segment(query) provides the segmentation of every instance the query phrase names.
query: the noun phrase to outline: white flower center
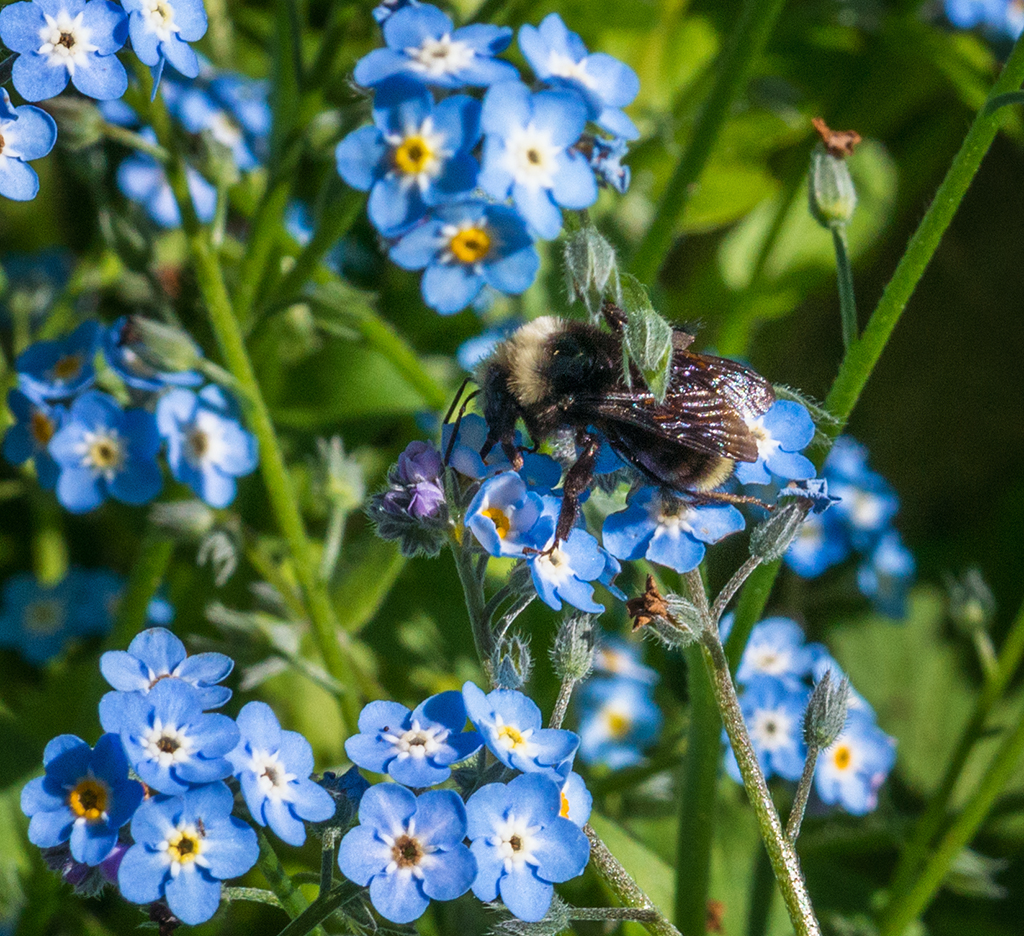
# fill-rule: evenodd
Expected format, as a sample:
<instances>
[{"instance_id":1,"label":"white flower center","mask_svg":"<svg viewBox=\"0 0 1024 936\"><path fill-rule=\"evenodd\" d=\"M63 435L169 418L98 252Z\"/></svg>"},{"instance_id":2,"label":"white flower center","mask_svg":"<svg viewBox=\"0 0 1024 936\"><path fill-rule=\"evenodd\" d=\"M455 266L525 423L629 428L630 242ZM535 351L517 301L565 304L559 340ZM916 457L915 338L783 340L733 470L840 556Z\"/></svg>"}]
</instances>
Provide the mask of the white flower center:
<instances>
[{"instance_id":1,"label":"white flower center","mask_svg":"<svg viewBox=\"0 0 1024 936\"><path fill-rule=\"evenodd\" d=\"M298 778L296 774L288 772L286 767L281 761L278 753L265 750L254 750L250 758L249 767L256 775L258 787L261 793L268 798L279 801L290 802L294 800L295 788L290 784Z\"/></svg>"},{"instance_id":2,"label":"white flower center","mask_svg":"<svg viewBox=\"0 0 1024 936\"><path fill-rule=\"evenodd\" d=\"M854 526L866 529L873 529L881 524L884 513L884 507L882 499L870 493L863 491L858 491L853 495L851 517Z\"/></svg>"},{"instance_id":3,"label":"white flower center","mask_svg":"<svg viewBox=\"0 0 1024 936\"><path fill-rule=\"evenodd\" d=\"M230 149L238 145L243 138L242 128L224 111L217 111L210 120L209 129L213 139Z\"/></svg>"},{"instance_id":4,"label":"white flower center","mask_svg":"<svg viewBox=\"0 0 1024 936\"><path fill-rule=\"evenodd\" d=\"M175 764L189 761L194 744L194 740L188 736L186 730L171 724L164 725L161 719L155 718L153 726L144 731L140 739L141 743L149 758L165 768Z\"/></svg>"},{"instance_id":5,"label":"white flower center","mask_svg":"<svg viewBox=\"0 0 1024 936\"><path fill-rule=\"evenodd\" d=\"M764 427L764 417L762 416L752 420L748 420L748 426L757 443L759 457L763 459L770 457L780 448L781 444L778 440L774 439Z\"/></svg>"},{"instance_id":6,"label":"white flower center","mask_svg":"<svg viewBox=\"0 0 1024 936\"><path fill-rule=\"evenodd\" d=\"M557 586L569 580L574 575L569 555L558 545L549 553L545 552L538 556L535 562L535 566L540 566L541 577Z\"/></svg>"},{"instance_id":7,"label":"white flower center","mask_svg":"<svg viewBox=\"0 0 1024 936\"><path fill-rule=\"evenodd\" d=\"M553 178L557 168L557 158L564 148L551 142L550 132L538 129L532 122L524 127L513 127L505 138L504 167L512 176L515 182L532 189L551 189L554 184Z\"/></svg>"},{"instance_id":8,"label":"white flower center","mask_svg":"<svg viewBox=\"0 0 1024 936\"><path fill-rule=\"evenodd\" d=\"M652 514L658 526L674 539L683 533L692 533L693 529L692 521L695 517L695 511L672 499L660 501L656 498L652 503Z\"/></svg>"},{"instance_id":9,"label":"white flower center","mask_svg":"<svg viewBox=\"0 0 1024 936\"><path fill-rule=\"evenodd\" d=\"M755 670L770 675L779 676L788 672L791 666L791 653L787 650L779 650L772 647L762 646L751 648L751 661Z\"/></svg>"},{"instance_id":10,"label":"white flower center","mask_svg":"<svg viewBox=\"0 0 1024 936\"><path fill-rule=\"evenodd\" d=\"M169 41L175 33L179 32L180 28L174 21L174 7L168 0L142 0L141 9L141 15L145 22L147 30L157 35L159 41Z\"/></svg>"},{"instance_id":11,"label":"white flower center","mask_svg":"<svg viewBox=\"0 0 1024 936\"><path fill-rule=\"evenodd\" d=\"M193 468L200 468L205 464L219 464L226 453L226 446L221 420L213 414L202 410L196 414L193 422L184 431L184 452L186 460Z\"/></svg>"},{"instance_id":12,"label":"white flower center","mask_svg":"<svg viewBox=\"0 0 1024 936\"><path fill-rule=\"evenodd\" d=\"M539 866L539 860L533 855L534 838L541 830L541 826L528 826L525 819L518 819L513 812L507 818L495 824L492 835L487 838L488 844L496 847L504 862L505 871L511 871L525 864Z\"/></svg>"},{"instance_id":13,"label":"white flower center","mask_svg":"<svg viewBox=\"0 0 1024 936\"><path fill-rule=\"evenodd\" d=\"M456 73L470 66L477 52L464 42L452 40L450 34L446 34L437 39L429 38L425 39L420 47L411 47L403 50L413 61L413 69L430 78L438 78Z\"/></svg>"},{"instance_id":14,"label":"white flower center","mask_svg":"<svg viewBox=\"0 0 1024 936\"><path fill-rule=\"evenodd\" d=\"M37 53L48 58L48 66L59 68L66 67L70 74L74 75L76 66L84 67L88 65L88 53L98 51L99 47L90 42L92 30L82 25L84 11L80 12L72 19L68 12L62 9L55 17L44 13L46 25L39 29L40 46Z\"/></svg>"},{"instance_id":15,"label":"white flower center","mask_svg":"<svg viewBox=\"0 0 1024 936\"><path fill-rule=\"evenodd\" d=\"M755 711L750 724L750 737L755 746L769 752L791 747L793 743L792 733L793 727L793 719L784 709L762 709Z\"/></svg>"},{"instance_id":16,"label":"white flower center","mask_svg":"<svg viewBox=\"0 0 1024 936\"><path fill-rule=\"evenodd\" d=\"M385 868L385 874L396 874L406 877L413 877L423 880L424 871L436 866L438 860L433 853L437 851L437 847L416 836L415 829L415 818L404 829L400 829L390 836L381 831L377 833L390 851L390 859Z\"/></svg>"},{"instance_id":17,"label":"white flower center","mask_svg":"<svg viewBox=\"0 0 1024 936\"><path fill-rule=\"evenodd\" d=\"M410 729L399 735L389 733L382 737L396 747L398 751L398 758L402 760L410 757L421 760L433 755L439 750L449 734L449 730L439 725L424 728L420 726L418 720L414 720Z\"/></svg>"},{"instance_id":18,"label":"white flower center","mask_svg":"<svg viewBox=\"0 0 1024 936\"><path fill-rule=\"evenodd\" d=\"M445 136L434 129L432 117L428 116L419 126L413 125L407 126L401 134L386 135L386 141L392 149L391 156L394 167L392 174L398 176L402 188L407 189L415 185L422 191L426 190L430 183L442 170L444 160L451 156L452 152L445 148Z\"/></svg>"},{"instance_id":19,"label":"white flower center","mask_svg":"<svg viewBox=\"0 0 1024 936\"><path fill-rule=\"evenodd\" d=\"M586 71L586 58L577 62L568 56L553 50L548 56L547 67L551 75L576 80L588 88L596 87L597 80Z\"/></svg>"},{"instance_id":20,"label":"white flower center","mask_svg":"<svg viewBox=\"0 0 1024 936\"><path fill-rule=\"evenodd\" d=\"M123 465L126 453L124 444L115 428L105 428L95 432L85 431L80 442L75 446L74 453L80 457L80 465L90 469L95 477L102 475L109 483L115 478Z\"/></svg>"}]
</instances>

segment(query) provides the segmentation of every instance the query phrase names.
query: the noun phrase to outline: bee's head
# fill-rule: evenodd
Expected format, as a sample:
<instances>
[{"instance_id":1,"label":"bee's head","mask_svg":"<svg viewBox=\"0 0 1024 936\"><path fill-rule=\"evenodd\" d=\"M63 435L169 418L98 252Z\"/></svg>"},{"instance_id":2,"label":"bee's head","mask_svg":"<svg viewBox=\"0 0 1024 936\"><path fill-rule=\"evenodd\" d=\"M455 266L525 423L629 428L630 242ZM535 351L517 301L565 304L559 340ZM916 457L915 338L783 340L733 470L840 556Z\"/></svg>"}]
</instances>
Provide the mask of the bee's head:
<instances>
[{"instance_id":1,"label":"bee's head","mask_svg":"<svg viewBox=\"0 0 1024 936\"><path fill-rule=\"evenodd\" d=\"M494 406L500 407L500 398L504 395L510 396L518 406L530 407L549 399L555 391L549 372L549 349L552 341L565 334L566 322L554 316L544 316L524 325L499 344L478 375L478 381L483 388L485 399L485 413ZM488 424L494 425L488 416Z\"/></svg>"}]
</instances>

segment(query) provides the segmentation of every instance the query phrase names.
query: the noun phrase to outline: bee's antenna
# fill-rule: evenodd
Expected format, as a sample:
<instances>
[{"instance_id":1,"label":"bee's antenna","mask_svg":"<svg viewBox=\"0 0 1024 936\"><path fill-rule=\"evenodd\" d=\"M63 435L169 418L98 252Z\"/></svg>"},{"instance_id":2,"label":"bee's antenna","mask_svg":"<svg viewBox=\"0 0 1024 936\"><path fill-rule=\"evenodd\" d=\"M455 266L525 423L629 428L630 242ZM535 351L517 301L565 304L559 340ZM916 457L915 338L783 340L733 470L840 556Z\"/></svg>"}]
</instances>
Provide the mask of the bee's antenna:
<instances>
[{"instance_id":1,"label":"bee's antenna","mask_svg":"<svg viewBox=\"0 0 1024 936\"><path fill-rule=\"evenodd\" d=\"M481 390L478 389L467 395L463 401L453 425L453 430L446 448L443 462L446 467L449 463L460 428L463 417L469 404L474 398L480 394ZM445 424L448 424L452 413L458 400L457 396L445 419ZM469 377L463 384L459 391L459 397L470 379Z\"/></svg>"},{"instance_id":2,"label":"bee's antenna","mask_svg":"<svg viewBox=\"0 0 1024 936\"><path fill-rule=\"evenodd\" d=\"M447 412L443 421L443 425L448 424L457 405L468 383L473 379L472 376L467 376L461 384L457 391Z\"/></svg>"}]
</instances>

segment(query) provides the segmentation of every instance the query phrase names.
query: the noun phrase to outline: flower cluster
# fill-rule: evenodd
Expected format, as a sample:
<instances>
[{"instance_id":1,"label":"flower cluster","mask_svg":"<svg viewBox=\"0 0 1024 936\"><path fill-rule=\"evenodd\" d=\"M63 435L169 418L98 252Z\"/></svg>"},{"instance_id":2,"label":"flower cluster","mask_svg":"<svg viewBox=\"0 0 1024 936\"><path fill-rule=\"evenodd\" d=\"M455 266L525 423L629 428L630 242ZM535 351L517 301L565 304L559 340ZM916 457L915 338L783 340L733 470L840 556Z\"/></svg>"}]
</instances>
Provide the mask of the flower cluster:
<instances>
[{"instance_id":1,"label":"flower cluster","mask_svg":"<svg viewBox=\"0 0 1024 936\"><path fill-rule=\"evenodd\" d=\"M807 754L802 729L812 682L818 682L828 669L837 677L842 671L822 644L806 643L802 629L793 620L778 617L766 619L754 626L735 677L742 690L740 704L754 749L767 779L773 776L796 782L801 776ZM861 696L851 690L846 725L834 744L820 755L815 772L815 791L823 804L836 805L857 816L875 809L878 790L895 763L895 741L878 727L873 710ZM728 750L725 769L735 781L743 782L732 749ZM727 631L729 622L726 618L722 629Z\"/></svg>"},{"instance_id":2,"label":"flower cluster","mask_svg":"<svg viewBox=\"0 0 1024 936\"><path fill-rule=\"evenodd\" d=\"M371 702L359 716L359 733L346 741L346 752L357 766L390 776L395 783L377 784L364 793L359 809L359 824L342 839L337 860L343 875L368 889L373 906L386 918L397 923L410 923L423 914L431 900L451 900L470 890L483 901L501 900L516 917L533 922L543 919L554 895L553 885L581 874L589 858L589 842L581 830L589 816L591 799L579 775L571 772L579 738L568 730L543 728L540 709L520 691L498 689L486 694L470 681L461 692L447 691L429 698L412 711L395 702ZM500 781L479 783L495 777L494 771L474 771L466 801L452 788L414 792L449 780L453 766L477 753L484 746L506 771ZM464 730L468 718L474 730Z\"/></svg>"},{"instance_id":3,"label":"flower cluster","mask_svg":"<svg viewBox=\"0 0 1024 936\"><path fill-rule=\"evenodd\" d=\"M602 764L613 770L635 765L642 760L644 750L655 742L661 727L662 716L652 694L659 677L658 672L640 662L640 648L617 637L604 635L596 648L594 662L595 675L581 685L576 702L579 722L580 757L587 764Z\"/></svg>"},{"instance_id":4,"label":"flower cluster","mask_svg":"<svg viewBox=\"0 0 1024 936\"><path fill-rule=\"evenodd\" d=\"M590 54L578 35L569 31L557 13L549 14L538 27L522 26L518 47L534 73L538 89L528 86L511 63L495 58L512 42L509 28L478 23L455 30L451 19L435 6L394 4L378 8L385 46L372 51L357 63L353 77L360 85L374 89L373 124L354 131L337 144L336 158L339 175L355 188L369 192L368 217L388 243L391 260L405 269L424 270L420 288L425 302L441 314L453 314L473 302L485 286L506 294L520 294L533 282L540 264L534 240L556 238L562 227L561 208L585 209L596 201L600 184L624 192L629 182L629 169L621 165L628 141L639 133L621 108L634 100L640 81L630 67L603 53ZM482 101L468 94L448 92L486 87ZM448 95L438 100L431 88Z\"/></svg>"},{"instance_id":5,"label":"flower cluster","mask_svg":"<svg viewBox=\"0 0 1024 936\"><path fill-rule=\"evenodd\" d=\"M222 882L242 875L254 865L259 851L255 832L247 822L234 815L234 796L227 782L238 783L251 820L274 831L284 841L297 845L305 841L305 822L323 822L335 816L335 801L330 792L309 779L313 764L311 747L299 733L282 730L270 708L260 701L246 704L235 719L209 711L227 703L232 692L219 684L234 667L231 659L219 653L187 654L181 641L165 629L156 628L139 633L126 650L104 653L99 667L113 689L101 700L100 719L105 732L93 748L72 734L53 739L44 752L45 775L29 782L22 792L21 808L30 818L29 837L67 877L81 881L95 867L128 901L146 905L162 900L183 923L198 924L212 917L220 903Z\"/></svg>"},{"instance_id":6,"label":"flower cluster","mask_svg":"<svg viewBox=\"0 0 1024 936\"><path fill-rule=\"evenodd\" d=\"M880 475L868 468L866 447L845 436L837 440L824 464L822 475L827 482L829 493L839 497L839 501L827 513L810 513L785 557L786 564L801 577L816 577L856 552L863 559L857 573L857 581L861 592L872 600L878 610L893 617L903 617L906 594L914 575L915 561L893 524L899 501L891 486Z\"/></svg>"},{"instance_id":7,"label":"flower cluster","mask_svg":"<svg viewBox=\"0 0 1024 936\"><path fill-rule=\"evenodd\" d=\"M90 320L62 339L32 343L15 361L19 387L10 391L7 402L15 421L3 440L3 456L14 465L32 461L41 487L55 491L60 502L74 514L93 510L110 498L130 504L142 504L156 497L164 483L157 456L165 446L171 474L214 507L226 507L235 498L237 478L251 473L259 462L255 437L242 427L236 404L219 386L211 384L200 389L202 375L188 369L172 369L182 362L199 363L202 354L186 335L153 323L123 318L105 328ZM139 404L124 407L114 395L92 388L97 379L95 359L100 348L108 372L120 381L124 398Z\"/></svg>"},{"instance_id":8,"label":"flower cluster","mask_svg":"<svg viewBox=\"0 0 1024 936\"><path fill-rule=\"evenodd\" d=\"M15 649L29 662L38 666L61 654L71 641L108 633L124 586L124 578L113 572L72 567L58 583L50 585L41 584L30 573L19 573L4 581L0 603L0 646ZM163 599L153 599L147 609L150 623L167 624L174 618L173 608Z\"/></svg>"},{"instance_id":9,"label":"flower cluster","mask_svg":"<svg viewBox=\"0 0 1024 936\"><path fill-rule=\"evenodd\" d=\"M119 100L128 88L128 75L117 54L128 41L138 58L152 69L155 95L166 62L190 79L199 75L199 59L189 43L200 39L207 30L207 19L202 0L124 0L123 7L109 0L23 0L6 5L0 13L0 39L15 55L11 76L15 88L26 101L36 102L55 97L71 82L78 92L101 101ZM5 158L0 161L0 195L17 200L32 200L38 191L38 178L27 162L48 154L58 135L55 122L44 110L28 105L13 109L7 91L0 89L0 144Z\"/></svg>"}]
</instances>

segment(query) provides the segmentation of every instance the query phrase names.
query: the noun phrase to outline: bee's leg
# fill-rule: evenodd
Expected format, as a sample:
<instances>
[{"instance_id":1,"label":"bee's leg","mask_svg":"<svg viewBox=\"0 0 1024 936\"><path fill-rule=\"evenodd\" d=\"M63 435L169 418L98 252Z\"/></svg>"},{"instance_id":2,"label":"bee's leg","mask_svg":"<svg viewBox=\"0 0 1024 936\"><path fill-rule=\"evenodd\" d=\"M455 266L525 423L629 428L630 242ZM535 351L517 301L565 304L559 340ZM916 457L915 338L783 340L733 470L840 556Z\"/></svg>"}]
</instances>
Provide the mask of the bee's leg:
<instances>
[{"instance_id":1,"label":"bee's leg","mask_svg":"<svg viewBox=\"0 0 1024 936\"><path fill-rule=\"evenodd\" d=\"M739 495L721 491L707 491L705 492L694 492L690 496L695 504L702 505L719 503L755 505L769 511L774 510L776 505L769 504L755 497L744 495Z\"/></svg>"},{"instance_id":2,"label":"bee's leg","mask_svg":"<svg viewBox=\"0 0 1024 936\"><path fill-rule=\"evenodd\" d=\"M461 406L453 425L453 429L447 446L445 451L443 463L446 467L448 465L460 430L462 420L469 404L481 391L477 389L466 397ZM445 425L449 422L453 410L458 399L458 394L445 419ZM465 381L459 391L460 396L465 387L466 383Z\"/></svg>"},{"instance_id":3,"label":"bee's leg","mask_svg":"<svg viewBox=\"0 0 1024 936\"><path fill-rule=\"evenodd\" d=\"M555 533L555 545L567 539L576 523L580 512L579 499L592 483L600 445L599 438L586 432L577 435L577 443L583 450L573 465L569 468L563 483L563 498Z\"/></svg>"}]
</instances>

